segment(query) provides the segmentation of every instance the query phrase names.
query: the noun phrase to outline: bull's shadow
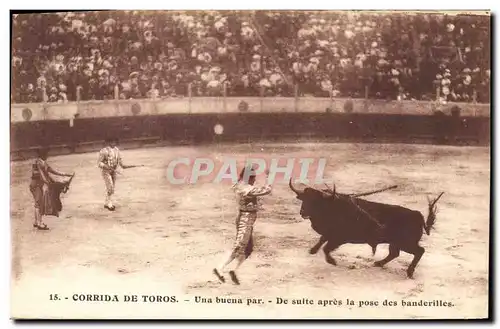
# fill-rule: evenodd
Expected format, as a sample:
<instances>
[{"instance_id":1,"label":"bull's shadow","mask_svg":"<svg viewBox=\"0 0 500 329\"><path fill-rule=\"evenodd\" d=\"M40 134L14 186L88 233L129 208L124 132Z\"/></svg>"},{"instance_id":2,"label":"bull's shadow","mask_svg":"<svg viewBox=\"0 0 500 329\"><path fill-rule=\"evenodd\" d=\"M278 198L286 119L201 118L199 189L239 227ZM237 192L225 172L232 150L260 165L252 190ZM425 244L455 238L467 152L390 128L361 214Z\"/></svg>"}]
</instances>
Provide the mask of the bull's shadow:
<instances>
[{"instance_id":1,"label":"bull's shadow","mask_svg":"<svg viewBox=\"0 0 500 329\"><path fill-rule=\"evenodd\" d=\"M336 249L334 256L337 264L330 269L333 270L334 277L338 274L342 275L347 273L351 279L362 280L367 277L381 280L393 275L397 276L401 276L401 282L407 281L406 275L402 276L402 272L406 272L407 268L411 262L411 259L403 256L395 259L391 267L390 265L381 267L374 266L374 262L376 259L369 250L369 245L366 249L362 248L350 248L348 243ZM325 267L321 266L315 269L320 277L325 277ZM382 251L382 254L386 253L386 248L378 246L378 252ZM399 282L399 279L391 282ZM330 264L326 264L326 266L333 266ZM418 274L414 277L417 278Z\"/></svg>"},{"instance_id":2,"label":"bull's shadow","mask_svg":"<svg viewBox=\"0 0 500 329\"><path fill-rule=\"evenodd\" d=\"M375 266L381 267L399 256L401 250L415 256L407 269L408 278L412 278L416 267L425 251L419 244L424 232L429 236L436 219L436 204L444 192L433 200L428 200L428 215L426 220L421 212L413 210L401 206L372 202L359 198L379 191L355 195L337 193L336 189L320 190L308 186L303 191L294 187L290 178L289 187L302 202L300 214L305 219L310 219L312 228L320 235L319 241L309 250L309 254L316 254L323 245L326 263L337 265L335 259L329 254L343 244L367 244L371 246L374 256L378 244L389 244L389 253L387 257L374 263Z\"/></svg>"}]
</instances>

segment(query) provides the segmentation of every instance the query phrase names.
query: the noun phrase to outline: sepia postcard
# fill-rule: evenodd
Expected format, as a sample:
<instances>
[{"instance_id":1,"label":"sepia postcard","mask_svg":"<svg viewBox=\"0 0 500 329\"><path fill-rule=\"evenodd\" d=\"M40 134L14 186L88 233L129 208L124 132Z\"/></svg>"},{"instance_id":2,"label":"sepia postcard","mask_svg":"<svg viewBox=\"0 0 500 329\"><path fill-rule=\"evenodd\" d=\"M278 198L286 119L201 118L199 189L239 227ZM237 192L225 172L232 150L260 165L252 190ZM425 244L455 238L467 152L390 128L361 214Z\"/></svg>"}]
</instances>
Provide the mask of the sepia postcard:
<instances>
[{"instance_id":1,"label":"sepia postcard","mask_svg":"<svg viewBox=\"0 0 500 329\"><path fill-rule=\"evenodd\" d=\"M491 97L491 16L489 11L429 11L155 10L11 12L10 189L11 275L10 315L12 319L192 319L411 320L418 319L491 320L490 289L491 233L490 229Z\"/></svg>"}]
</instances>

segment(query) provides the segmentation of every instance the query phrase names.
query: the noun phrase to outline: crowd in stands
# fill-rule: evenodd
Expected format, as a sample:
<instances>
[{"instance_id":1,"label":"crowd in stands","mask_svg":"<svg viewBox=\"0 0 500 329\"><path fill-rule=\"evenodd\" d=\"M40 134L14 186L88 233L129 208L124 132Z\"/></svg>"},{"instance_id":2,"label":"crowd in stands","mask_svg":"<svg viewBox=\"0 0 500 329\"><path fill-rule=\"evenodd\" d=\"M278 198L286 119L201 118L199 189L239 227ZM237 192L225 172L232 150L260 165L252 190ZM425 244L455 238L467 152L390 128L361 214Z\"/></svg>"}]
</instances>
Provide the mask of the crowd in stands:
<instances>
[{"instance_id":1,"label":"crowd in stands","mask_svg":"<svg viewBox=\"0 0 500 329\"><path fill-rule=\"evenodd\" d=\"M198 11L171 12L163 11L102 11L98 12L74 12L18 15L13 19L12 40L12 78L13 102L57 102L94 100L194 96L292 96L297 93L302 96L432 100L488 103L490 98L490 16L466 15L412 14L340 12L260 12Z\"/></svg>"}]
</instances>

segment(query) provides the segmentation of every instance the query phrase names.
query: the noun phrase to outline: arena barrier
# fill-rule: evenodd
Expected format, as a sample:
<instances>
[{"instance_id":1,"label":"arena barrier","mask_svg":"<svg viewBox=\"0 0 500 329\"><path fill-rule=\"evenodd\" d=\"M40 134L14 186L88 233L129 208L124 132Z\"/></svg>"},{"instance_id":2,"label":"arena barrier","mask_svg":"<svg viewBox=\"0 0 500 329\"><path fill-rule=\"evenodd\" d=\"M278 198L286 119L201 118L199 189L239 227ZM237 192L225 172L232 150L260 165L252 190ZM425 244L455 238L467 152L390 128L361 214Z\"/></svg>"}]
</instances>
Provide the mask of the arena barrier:
<instances>
[{"instance_id":1,"label":"arena barrier","mask_svg":"<svg viewBox=\"0 0 500 329\"><path fill-rule=\"evenodd\" d=\"M109 133L120 137L122 148L184 144L222 143L230 142L289 141L315 141L397 143L423 143L465 145L490 145L490 121L488 117L474 116L469 117L451 116L440 113L436 115L413 115L366 113L303 113L255 113L178 113L151 115L77 118L70 120L47 120L16 122L11 125L11 156L13 160L31 158L41 145L51 145L51 154L64 154L94 151L101 147L104 139Z\"/></svg>"},{"instance_id":2,"label":"arena barrier","mask_svg":"<svg viewBox=\"0 0 500 329\"><path fill-rule=\"evenodd\" d=\"M392 101L321 98L271 98L259 97L249 98L213 97L191 98L187 97L163 100L139 100L32 104L13 104L11 108L11 158L16 159L31 157L41 145L50 145L54 153L68 153L92 151L102 146L102 140L109 134L118 136L125 147L139 147L169 144L187 144L242 141L316 139L335 141L422 143L443 143L463 145L490 145L490 104L456 104L439 105L434 102ZM216 134L213 128L217 125L223 128L222 134Z\"/></svg>"},{"instance_id":3,"label":"arena barrier","mask_svg":"<svg viewBox=\"0 0 500 329\"><path fill-rule=\"evenodd\" d=\"M294 98L276 97L185 97L153 100L146 99L138 100L119 100L74 102L62 104L56 103L50 103L12 104L11 109L11 122L41 121L54 120L69 120L77 118L114 117L191 113L236 113L240 112L261 113L290 112L295 113L299 112L314 113L328 112L333 113L358 113L420 115L433 115L437 112L442 112L447 115L451 115L452 111L459 109L461 117L490 117L490 104L464 103L454 103L442 104L437 102L423 101L393 101L362 99L299 97Z\"/></svg>"}]
</instances>

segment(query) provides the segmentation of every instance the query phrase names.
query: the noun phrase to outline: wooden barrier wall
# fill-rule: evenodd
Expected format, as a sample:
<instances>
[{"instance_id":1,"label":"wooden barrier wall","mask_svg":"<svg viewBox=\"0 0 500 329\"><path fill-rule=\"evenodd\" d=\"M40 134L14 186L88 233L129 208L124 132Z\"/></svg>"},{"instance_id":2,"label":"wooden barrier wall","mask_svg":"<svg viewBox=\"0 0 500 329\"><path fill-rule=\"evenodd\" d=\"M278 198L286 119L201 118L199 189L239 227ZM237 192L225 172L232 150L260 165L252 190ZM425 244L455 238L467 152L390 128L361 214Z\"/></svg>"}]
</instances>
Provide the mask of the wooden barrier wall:
<instances>
[{"instance_id":1,"label":"wooden barrier wall","mask_svg":"<svg viewBox=\"0 0 500 329\"><path fill-rule=\"evenodd\" d=\"M157 144L188 144L243 141L288 140L318 139L330 141L351 141L366 142L429 143L461 145L490 145L490 128L489 105L472 106L453 114L452 108L427 108L423 105L404 107L414 103L396 102L358 102L347 100L343 103L328 99L299 99L292 102L285 98L254 99L242 106L244 99L216 98L198 99L193 98L168 101L139 101L57 104L30 104L32 113L23 104L13 105L11 116L11 155L14 160L33 156L35 150L43 145L50 145L52 149L61 149L56 153L84 152L95 148L87 149L83 146L93 144L101 146L104 138L109 135L116 135L123 141L150 141ZM223 133L219 135L213 130L216 125L223 126Z\"/></svg>"},{"instance_id":2,"label":"wooden barrier wall","mask_svg":"<svg viewBox=\"0 0 500 329\"><path fill-rule=\"evenodd\" d=\"M11 109L11 122L16 122L50 120L62 120L74 118L87 118L156 115L180 113L236 113L242 110L252 113L314 112L319 113L329 111L333 113L345 113L349 112L360 113L389 114L416 115L433 115L438 111L450 115L454 107L459 107L462 116L473 116L490 117L490 104L457 103L439 104L435 102L413 101L393 101L335 98L307 98L253 97L242 98L230 97L202 97L190 98L186 97L160 100L141 100L73 102L64 104L52 103L12 104Z\"/></svg>"},{"instance_id":3,"label":"wooden barrier wall","mask_svg":"<svg viewBox=\"0 0 500 329\"><path fill-rule=\"evenodd\" d=\"M11 150L15 151L35 147L39 145L64 145L68 147L84 143L101 141L108 135L117 135L121 140L146 139L151 138L173 144L190 143L206 143L228 141L245 141L287 138L298 139L309 137L336 140L357 140L367 142L418 142L424 140L435 143L452 143L472 145L488 145L490 141L490 119L483 117L457 117L441 115L430 116L424 115L371 114L309 113L228 113L226 114L178 114L129 117L83 118L74 119L72 127L68 120L55 120L20 122L11 125ZM223 133L219 136L213 131L216 125L223 126Z\"/></svg>"}]
</instances>

